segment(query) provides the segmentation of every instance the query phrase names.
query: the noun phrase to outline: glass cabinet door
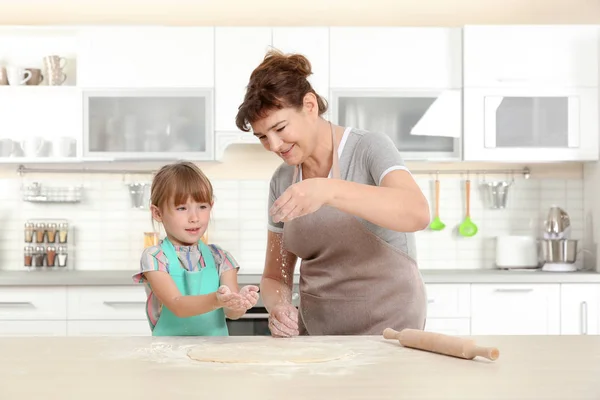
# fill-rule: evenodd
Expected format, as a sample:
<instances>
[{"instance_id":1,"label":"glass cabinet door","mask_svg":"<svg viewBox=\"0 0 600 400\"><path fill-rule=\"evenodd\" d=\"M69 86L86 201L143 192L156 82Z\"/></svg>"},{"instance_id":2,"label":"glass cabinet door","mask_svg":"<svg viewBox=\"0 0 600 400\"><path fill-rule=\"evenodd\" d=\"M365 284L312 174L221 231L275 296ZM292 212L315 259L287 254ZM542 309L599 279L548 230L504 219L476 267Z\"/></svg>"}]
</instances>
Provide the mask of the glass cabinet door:
<instances>
[{"instance_id":1,"label":"glass cabinet door","mask_svg":"<svg viewBox=\"0 0 600 400\"><path fill-rule=\"evenodd\" d=\"M109 90L94 92L85 92L84 97L84 154L89 157L95 157L121 159L127 158L142 159L175 159L208 160L213 156L213 147L212 90L179 90L133 90L129 91L117 90Z\"/></svg>"},{"instance_id":2,"label":"glass cabinet door","mask_svg":"<svg viewBox=\"0 0 600 400\"><path fill-rule=\"evenodd\" d=\"M448 96L442 93L405 93L389 94L373 93L368 95L364 93L340 94L334 97L337 121L341 125L386 134L392 138L405 160L428 160L460 159L460 139L462 131L461 122L461 101L460 92L456 91Z\"/></svg>"},{"instance_id":3,"label":"glass cabinet door","mask_svg":"<svg viewBox=\"0 0 600 400\"><path fill-rule=\"evenodd\" d=\"M580 140L580 99L576 96L486 96L484 100L485 114L485 134L484 139L486 148L575 148L579 146Z\"/></svg>"}]
</instances>

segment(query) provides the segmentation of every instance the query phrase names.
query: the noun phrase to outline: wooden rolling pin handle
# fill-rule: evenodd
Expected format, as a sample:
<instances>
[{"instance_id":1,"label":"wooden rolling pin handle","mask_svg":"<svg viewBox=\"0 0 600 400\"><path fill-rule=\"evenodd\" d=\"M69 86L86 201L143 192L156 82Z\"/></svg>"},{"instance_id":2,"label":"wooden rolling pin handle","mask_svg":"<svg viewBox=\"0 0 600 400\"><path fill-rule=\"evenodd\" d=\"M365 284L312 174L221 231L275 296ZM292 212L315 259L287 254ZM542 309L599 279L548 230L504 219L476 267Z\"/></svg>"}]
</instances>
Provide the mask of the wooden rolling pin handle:
<instances>
[{"instance_id":1,"label":"wooden rolling pin handle","mask_svg":"<svg viewBox=\"0 0 600 400\"><path fill-rule=\"evenodd\" d=\"M384 339L394 339L399 340L400 344L406 347L467 359L472 359L478 356L486 358L493 361L499 357L499 352L498 348L477 346L472 340L435 333L412 329L405 329L400 332L394 330L390 328L386 328L383 333Z\"/></svg>"}]
</instances>

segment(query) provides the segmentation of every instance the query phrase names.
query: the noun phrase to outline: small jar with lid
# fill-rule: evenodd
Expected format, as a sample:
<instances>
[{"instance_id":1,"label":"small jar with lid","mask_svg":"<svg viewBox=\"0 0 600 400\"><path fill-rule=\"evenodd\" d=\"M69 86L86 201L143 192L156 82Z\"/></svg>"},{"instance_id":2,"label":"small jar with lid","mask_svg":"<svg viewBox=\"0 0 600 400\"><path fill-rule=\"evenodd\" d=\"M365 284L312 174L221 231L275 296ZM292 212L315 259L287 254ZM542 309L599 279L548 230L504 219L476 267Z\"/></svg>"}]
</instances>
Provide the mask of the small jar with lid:
<instances>
[{"instance_id":1,"label":"small jar with lid","mask_svg":"<svg viewBox=\"0 0 600 400\"><path fill-rule=\"evenodd\" d=\"M59 246L57 250L57 258L58 264L57 262L58 267L67 267L68 250L66 246Z\"/></svg>"},{"instance_id":2,"label":"small jar with lid","mask_svg":"<svg viewBox=\"0 0 600 400\"><path fill-rule=\"evenodd\" d=\"M39 268L44 266L45 252L45 250L43 246L36 246L33 255L33 262L34 266Z\"/></svg>"},{"instance_id":3,"label":"small jar with lid","mask_svg":"<svg viewBox=\"0 0 600 400\"><path fill-rule=\"evenodd\" d=\"M47 242L50 243L55 243L56 239L57 231L57 224L55 223L49 223L47 227Z\"/></svg>"},{"instance_id":4,"label":"small jar with lid","mask_svg":"<svg viewBox=\"0 0 600 400\"><path fill-rule=\"evenodd\" d=\"M33 246L25 246L24 251L24 266L27 267L31 267L33 266L33 262L34 248Z\"/></svg>"},{"instance_id":5,"label":"small jar with lid","mask_svg":"<svg viewBox=\"0 0 600 400\"><path fill-rule=\"evenodd\" d=\"M68 239L68 230L69 226L68 223L61 223L58 225L58 229L59 243L67 243Z\"/></svg>"},{"instance_id":6,"label":"small jar with lid","mask_svg":"<svg viewBox=\"0 0 600 400\"><path fill-rule=\"evenodd\" d=\"M44 241L46 234L46 225L43 223L37 223L35 228L36 234L36 243L44 243Z\"/></svg>"},{"instance_id":7,"label":"small jar with lid","mask_svg":"<svg viewBox=\"0 0 600 400\"><path fill-rule=\"evenodd\" d=\"M33 223L29 222L26 222L24 228L24 238L26 243L32 243L35 231L35 227Z\"/></svg>"},{"instance_id":8,"label":"small jar with lid","mask_svg":"<svg viewBox=\"0 0 600 400\"><path fill-rule=\"evenodd\" d=\"M49 267L53 267L55 266L56 254L56 247L52 246L48 246L46 249L46 266Z\"/></svg>"}]
</instances>

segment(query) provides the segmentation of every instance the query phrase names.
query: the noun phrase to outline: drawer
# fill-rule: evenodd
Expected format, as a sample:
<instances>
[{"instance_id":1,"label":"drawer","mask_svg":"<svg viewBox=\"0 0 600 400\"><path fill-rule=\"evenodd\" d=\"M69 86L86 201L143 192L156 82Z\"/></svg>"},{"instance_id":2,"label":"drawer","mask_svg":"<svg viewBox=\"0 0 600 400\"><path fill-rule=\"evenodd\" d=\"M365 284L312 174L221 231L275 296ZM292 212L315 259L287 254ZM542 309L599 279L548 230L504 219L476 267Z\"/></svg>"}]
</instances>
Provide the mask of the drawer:
<instances>
[{"instance_id":1,"label":"drawer","mask_svg":"<svg viewBox=\"0 0 600 400\"><path fill-rule=\"evenodd\" d=\"M458 318L470 316L470 284L426 284L427 298L427 318Z\"/></svg>"},{"instance_id":2,"label":"drawer","mask_svg":"<svg viewBox=\"0 0 600 400\"><path fill-rule=\"evenodd\" d=\"M144 287L140 285L138 286L90 286L80 287L74 286L68 288L67 318L69 320L146 320L145 306L146 298Z\"/></svg>"},{"instance_id":3,"label":"drawer","mask_svg":"<svg viewBox=\"0 0 600 400\"><path fill-rule=\"evenodd\" d=\"M0 337L17 337L40 336L66 336L67 331L66 326L66 321L0 321Z\"/></svg>"},{"instance_id":4,"label":"drawer","mask_svg":"<svg viewBox=\"0 0 600 400\"><path fill-rule=\"evenodd\" d=\"M470 318L429 318L426 320L425 331L439 333L449 335L457 336L461 336L470 335Z\"/></svg>"},{"instance_id":5,"label":"drawer","mask_svg":"<svg viewBox=\"0 0 600 400\"><path fill-rule=\"evenodd\" d=\"M147 321L137 320L104 320L100 321L67 321L67 328L68 336L151 336L151 330Z\"/></svg>"},{"instance_id":6,"label":"drawer","mask_svg":"<svg viewBox=\"0 0 600 400\"><path fill-rule=\"evenodd\" d=\"M66 320L66 288L53 286L51 287L3 287L0 291L0 320Z\"/></svg>"}]
</instances>

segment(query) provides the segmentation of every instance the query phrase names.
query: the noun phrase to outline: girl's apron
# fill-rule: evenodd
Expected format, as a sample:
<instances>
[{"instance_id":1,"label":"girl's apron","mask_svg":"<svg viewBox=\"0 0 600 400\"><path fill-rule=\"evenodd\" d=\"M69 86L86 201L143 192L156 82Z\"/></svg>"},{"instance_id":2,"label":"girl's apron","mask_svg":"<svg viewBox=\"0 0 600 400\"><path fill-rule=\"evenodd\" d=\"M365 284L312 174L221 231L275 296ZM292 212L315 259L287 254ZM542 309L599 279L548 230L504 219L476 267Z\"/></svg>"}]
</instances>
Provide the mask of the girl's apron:
<instances>
[{"instance_id":1,"label":"girl's apron","mask_svg":"<svg viewBox=\"0 0 600 400\"><path fill-rule=\"evenodd\" d=\"M205 263L205 267L198 271L191 272L185 269L181 265L173 245L167 237L161 244L162 249L168 260L169 274L177 286L182 295L203 295L212 293L218 290L220 283L219 276L212 253L207 245L200 241L198 245ZM158 321L152 332L153 336L229 336L224 312L222 308L200 315L184 318L178 317L163 305Z\"/></svg>"}]
</instances>

